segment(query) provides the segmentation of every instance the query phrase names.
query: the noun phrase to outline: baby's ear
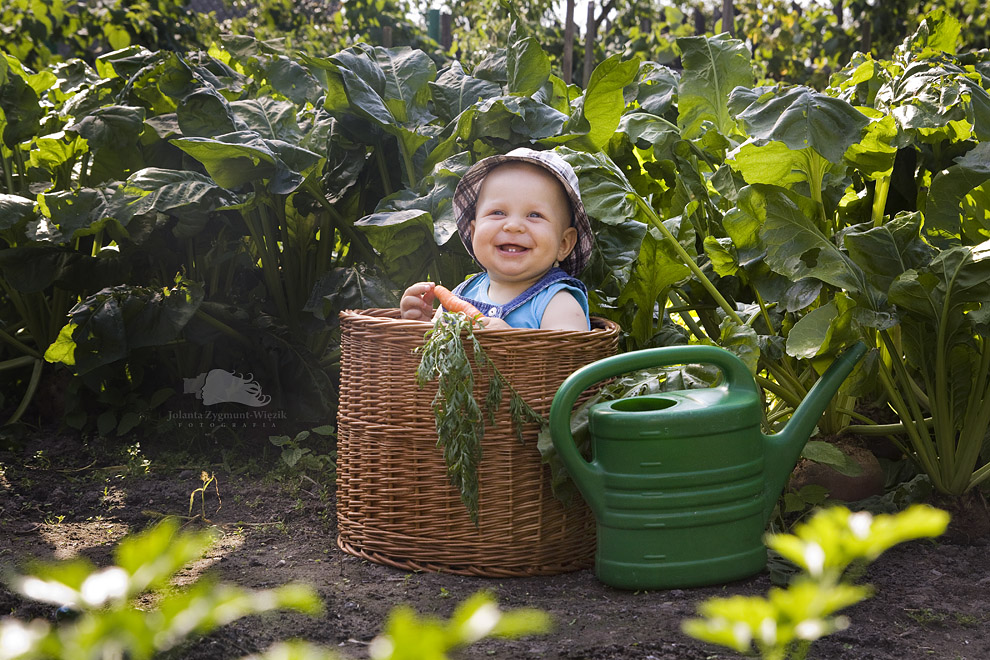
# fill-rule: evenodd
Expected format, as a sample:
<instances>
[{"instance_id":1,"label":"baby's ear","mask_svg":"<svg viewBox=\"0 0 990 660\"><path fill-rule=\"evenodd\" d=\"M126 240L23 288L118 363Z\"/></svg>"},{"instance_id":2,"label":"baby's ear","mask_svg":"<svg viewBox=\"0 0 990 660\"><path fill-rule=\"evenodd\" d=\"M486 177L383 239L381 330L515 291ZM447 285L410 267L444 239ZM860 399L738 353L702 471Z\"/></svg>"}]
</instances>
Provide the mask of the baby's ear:
<instances>
[{"instance_id":1,"label":"baby's ear","mask_svg":"<svg viewBox=\"0 0 990 660\"><path fill-rule=\"evenodd\" d=\"M577 228L570 226L563 232L557 255L557 260L560 261L564 260L572 251L575 247L578 239Z\"/></svg>"}]
</instances>

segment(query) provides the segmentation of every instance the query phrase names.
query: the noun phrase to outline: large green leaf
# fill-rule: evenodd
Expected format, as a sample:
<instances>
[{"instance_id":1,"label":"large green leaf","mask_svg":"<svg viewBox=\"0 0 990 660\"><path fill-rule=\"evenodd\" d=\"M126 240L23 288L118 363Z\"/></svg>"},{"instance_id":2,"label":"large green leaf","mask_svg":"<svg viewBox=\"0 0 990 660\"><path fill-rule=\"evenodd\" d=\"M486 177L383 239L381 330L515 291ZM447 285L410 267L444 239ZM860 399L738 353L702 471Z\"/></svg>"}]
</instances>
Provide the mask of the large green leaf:
<instances>
[{"instance_id":1,"label":"large green leaf","mask_svg":"<svg viewBox=\"0 0 990 660\"><path fill-rule=\"evenodd\" d=\"M246 99L230 102L230 108L237 120L248 130L258 133L264 139L277 139L293 143L299 143L303 137L303 133L296 116L297 108L290 102L278 100L268 96Z\"/></svg>"},{"instance_id":2,"label":"large green leaf","mask_svg":"<svg viewBox=\"0 0 990 660\"><path fill-rule=\"evenodd\" d=\"M678 85L678 122L684 138L691 140L705 134L704 122L710 122L720 134L727 136L737 133L735 120L728 108L729 95L736 86L751 87L755 81L749 50L742 41L720 35L713 37L680 37L676 41L684 69Z\"/></svg>"},{"instance_id":3,"label":"large green leaf","mask_svg":"<svg viewBox=\"0 0 990 660\"><path fill-rule=\"evenodd\" d=\"M936 254L935 250L920 238L921 218L919 212L908 214L900 214L877 228L870 224L848 228L843 234L843 244L852 260L860 266L871 284L880 291L886 293L895 279L908 270L920 268L928 265Z\"/></svg>"},{"instance_id":4,"label":"large green leaf","mask_svg":"<svg viewBox=\"0 0 990 660\"><path fill-rule=\"evenodd\" d=\"M145 168L133 174L115 193L110 202L110 213L125 225L131 218L156 212L175 216L178 222L173 232L178 236L188 237L198 232L202 227L209 213L222 207L234 204L238 201L237 197L208 177L195 172L154 168Z\"/></svg>"},{"instance_id":5,"label":"large green leaf","mask_svg":"<svg viewBox=\"0 0 990 660\"><path fill-rule=\"evenodd\" d=\"M145 109L140 107L116 105L101 108L86 116L66 128L66 130L77 133L86 139L91 150L116 149L133 145L144 128Z\"/></svg>"},{"instance_id":6,"label":"large green leaf","mask_svg":"<svg viewBox=\"0 0 990 660\"><path fill-rule=\"evenodd\" d=\"M326 273L316 282L304 310L313 313L317 318L337 324L337 312L349 309L360 309L396 307L399 302L393 290L393 283L381 275L373 272L363 264L347 268L336 268Z\"/></svg>"},{"instance_id":7,"label":"large green leaf","mask_svg":"<svg viewBox=\"0 0 990 660\"><path fill-rule=\"evenodd\" d=\"M531 96L545 84L550 76L551 66L550 59L534 37L528 37L513 44L507 51L507 60L508 92L513 95L524 96Z\"/></svg>"},{"instance_id":8,"label":"large green leaf","mask_svg":"<svg viewBox=\"0 0 990 660\"><path fill-rule=\"evenodd\" d=\"M847 102L815 91L806 87L795 87L785 90L772 88L764 93L739 114L737 118L752 138L780 142L792 150L813 149L830 163L839 163L847 149L853 144L859 142L864 128L868 125L869 119Z\"/></svg>"},{"instance_id":9,"label":"large green leaf","mask_svg":"<svg viewBox=\"0 0 990 660\"><path fill-rule=\"evenodd\" d=\"M853 326L853 322L856 305L850 298L840 291L831 301L809 312L799 319L789 331L786 342L787 354L800 359L811 359L821 355L830 354L858 338L858 332Z\"/></svg>"},{"instance_id":10,"label":"large green leaf","mask_svg":"<svg viewBox=\"0 0 990 660\"><path fill-rule=\"evenodd\" d=\"M636 101L641 111L676 121L676 116L667 117L673 108L675 114L678 95L679 75L670 68L651 62L643 62L640 66L638 77L638 87Z\"/></svg>"},{"instance_id":11,"label":"large green leaf","mask_svg":"<svg viewBox=\"0 0 990 660\"><path fill-rule=\"evenodd\" d=\"M267 79L274 89L299 106L316 102L322 94L323 90L319 82L313 74L297 62L281 54L271 64L267 72Z\"/></svg>"},{"instance_id":12,"label":"large green leaf","mask_svg":"<svg viewBox=\"0 0 990 660\"><path fill-rule=\"evenodd\" d=\"M5 231L14 228L31 217L34 212L34 200L19 195L0 193L0 231Z\"/></svg>"},{"instance_id":13,"label":"large green leaf","mask_svg":"<svg viewBox=\"0 0 990 660\"><path fill-rule=\"evenodd\" d=\"M168 289L156 289L147 287L121 286L104 289L76 305L69 313L69 322L62 329L57 340L47 349L46 359L71 366L77 375L82 375L98 367L124 358L137 348L162 345L174 340L193 316L202 302L203 292L201 285L183 281Z\"/></svg>"},{"instance_id":14,"label":"large green leaf","mask_svg":"<svg viewBox=\"0 0 990 660\"><path fill-rule=\"evenodd\" d=\"M418 148L428 141L434 131L423 131L435 117L429 110L430 90L429 84L436 76L435 65L424 52L407 48L386 49L359 44L334 55L330 59L336 66L336 73L340 76L349 104L347 109L362 116L397 138L401 144L405 158L410 161ZM333 99L327 94L327 109L332 112L342 109L338 99Z\"/></svg>"},{"instance_id":15,"label":"large green leaf","mask_svg":"<svg viewBox=\"0 0 990 660\"><path fill-rule=\"evenodd\" d=\"M766 196L766 221L761 230L761 237L767 248L766 262L777 272L794 280L812 277L838 288L858 294L866 293L868 289L864 272L831 242L821 232L793 201L783 194L772 192Z\"/></svg>"},{"instance_id":16,"label":"large green leaf","mask_svg":"<svg viewBox=\"0 0 990 660\"><path fill-rule=\"evenodd\" d=\"M267 189L274 194L287 194L298 188L305 179L304 172L318 163L321 158L316 154L279 140L268 140L251 131L241 131L214 138L182 138L172 141L175 145L202 163L210 175L220 186L233 190L246 184L267 181Z\"/></svg>"},{"instance_id":17,"label":"large green leaf","mask_svg":"<svg viewBox=\"0 0 990 660\"><path fill-rule=\"evenodd\" d=\"M8 284L14 289L23 293L34 293L43 291L57 282L69 281L74 266L86 255L69 249L50 245L28 245L21 247L14 247L0 250L0 272Z\"/></svg>"},{"instance_id":18,"label":"large green leaf","mask_svg":"<svg viewBox=\"0 0 990 660\"><path fill-rule=\"evenodd\" d=\"M41 106L38 92L30 86L22 74L23 68L18 61L0 52L0 56L11 66L5 82L0 87L0 127L3 143L7 148L11 149L39 133L41 120L44 115L44 110Z\"/></svg>"},{"instance_id":19,"label":"large green leaf","mask_svg":"<svg viewBox=\"0 0 990 660\"><path fill-rule=\"evenodd\" d=\"M618 304L635 303L636 311L630 333L640 345L645 345L656 331L655 324L663 315L657 313L657 305L662 312L666 304L666 297L671 287L691 274L689 267L683 263L670 243L659 230L651 226L644 237L628 282L619 296ZM678 217L663 222L683 246L693 248L695 234L690 223Z\"/></svg>"},{"instance_id":20,"label":"large green leaf","mask_svg":"<svg viewBox=\"0 0 990 660\"><path fill-rule=\"evenodd\" d=\"M420 280L426 276L428 267L435 257L433 230L433 222L429 212L419 209L411 209L404 211L376 213L360 219L354 225L365 234L384 262L387 275L395 282L410 282Z\"/></svg>"},{"instance_id":21,"label":"large green leaf","mask_svg":"<svg viewBox=\"0 0 990 660\"><path fill-rule=\"evenodd\" d=\"M485 99L501 95L501 86L492 82L473 77L465 73L461 64L455 60L450 66L439 74L435 81L429 81L434 107L442 119L449 121L455 118L468 108Z\"/></svg>"},{"instance_id":22,"label":"large green leaf","mask_svg":"<svg viewBox=\"0 0 990 660\"><path fill-rule=\"evenodd\" d=\"M108 209L112 188L81 188L73 191L60 191L42 194L39 198L39 207L42 213L36 222L30 223L27 230L28 237L36 241L57 244L64 244L78 237L94 234L105 225L109 218Z\"/></svg>"},{"instance_id":23,"label":"large green leaf","mask_svg":"<svg viewBox=\"0 0 990 660\"><path fill-rule=\"evenodd\" d=\"M990 182L990 142L981 142L963 156L955 160L956 164L937 174L932 182L925 211L925 232L934 240L943 245L958 241L962 232L975 237L985 230L990 216L990 208L966 203L967 198L974 190Z\"/></svg>"},{"instance_id":24,"label":"large green leaf","mask_svg":"<svg viewBox=\"0 0 990 660\"><path fill-rule=\"evenodd\" d=\"M923 141L936 142L943 140L962 141L973 137L982 141L990 139L990 92L983 88L980 75L967 70L948 58L942 57L908 63L903 73L880 91L876 100L887 105L902 128L915 132Z\"/></svg>"},{"instance_id":25,"label":"large green leaf","mask_svg":"<svg viewBox=\"0 0 990 660\"><path fill-rule=\"evenodd\" d=\"M618 54L607 59L596 67L591 76L581 107L581 113L590 126L586 138L595 149L600 149L611 138L619 124L625 107L623 89L634 80L639 70L639 61L634 59L623 62Z\"/></svg>"},{"instance_id":26,"label":"large green leaf","mask_svg":"<svg viewBox=\"0 0 990 660\"><path fill-rule=\"evenodd\" d=\"M845 154L846 160L854 166L857 172L868 179L875 180L891 175L897 151L896 142L899 136L895 119L892 115L883 114L869 108L859 109L871 120L859 142L851 145Z\"/></svg>"},{"instance_id":27,"label":"large green leaf","mask_svg":"<svg viewBox=\"0 0 990 660\"><path fill-rule=\"evenodd\" d=\"M572 165L579 179L583 202L595 229L595 257L582 277L594 287L609 281L623 288L630 278L633 265L647 231L647 221L643 213L634 200L637 193L619 168L603 153L591 153L575 151L562 147L557 152Z\"/></svg>"}]
</instances>

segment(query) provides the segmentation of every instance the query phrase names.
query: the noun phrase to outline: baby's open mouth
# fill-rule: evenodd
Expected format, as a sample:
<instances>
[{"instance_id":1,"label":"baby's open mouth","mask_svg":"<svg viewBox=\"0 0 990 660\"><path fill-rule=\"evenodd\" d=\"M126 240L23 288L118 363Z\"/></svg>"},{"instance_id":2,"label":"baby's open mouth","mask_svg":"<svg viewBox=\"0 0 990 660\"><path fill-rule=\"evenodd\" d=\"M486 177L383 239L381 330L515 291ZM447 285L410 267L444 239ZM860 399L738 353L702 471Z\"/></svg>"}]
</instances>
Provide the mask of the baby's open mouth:
<instances>
[{"instance_id":1,"label":"baby's open mouth","mask_svg":"<svg viewBox=\"0 0 990 660\"><path fill-rule=\"evenodd\" d=\"M520 245L512 244L498 245L498 250L503 252L514 253L520 253L529 249Z\"/></svg>"}]
</instances>

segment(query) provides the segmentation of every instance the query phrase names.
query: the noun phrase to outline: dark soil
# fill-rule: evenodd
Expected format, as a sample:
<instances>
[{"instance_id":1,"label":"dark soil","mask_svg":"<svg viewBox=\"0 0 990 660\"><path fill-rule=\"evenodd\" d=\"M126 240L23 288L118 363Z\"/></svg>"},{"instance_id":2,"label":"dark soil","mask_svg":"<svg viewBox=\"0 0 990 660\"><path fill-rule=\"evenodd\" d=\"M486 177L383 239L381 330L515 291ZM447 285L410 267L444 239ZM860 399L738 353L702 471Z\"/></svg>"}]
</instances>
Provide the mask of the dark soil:
<instances>
[{"instance_id":1,"label":"dark soil","mask_svg":"<svg viewBox=\"0 0 990 660\"><path fill-rule=\"evenodd\" d=\"M27 559L62 559L81 555L98 564L108 564L114 544L127 533L143 529L163 515L188 516L191 494L202 485L201 470L215 473L220 496L211 485L202 503L209 523L193 519L189 525L214 527L219 540L206 557L179 576L189 582L208 570L247 588L264 588L299 580L314 585L327 607L319 618L289 613L243 619L182 647L169 657L218 660L235 658L267 648L275 641L296 637L333 647L344 657L361 658L392 607L406 602L420 612L447 617L455 605L479 589L492 590L503 608L538 607L552 614L556 626L551 634L512 641L488 640L461 653L464 658L702 659L739 657L722 648L699 642L680 633L681 621L695 615L698 602L713 596L764 594L771 585L768 573L723 586L642 593L622 592L599 583L591 570L540 578L489 579L403 571L360 560L336 549L332 483L278 470L274 455L268 467L236 475L247 461L229 456L219 465L203 459L152 456L147 464L149 448L112 453L100 443L46 434L0 456L0 570L16 569ZM851 627L815 643L809 657L823 659L913 660L925 658L981 660L990 657L990 554L986 537L970 538L958 534L949 539L915 542L895 547L870 566L862 580L875 586L875 597L847 610ZM0 587L0 612L24 619L52 616L52 607L27 601ZM198 495L193 513L200 512Z\"/></svg>"}]
</instances>

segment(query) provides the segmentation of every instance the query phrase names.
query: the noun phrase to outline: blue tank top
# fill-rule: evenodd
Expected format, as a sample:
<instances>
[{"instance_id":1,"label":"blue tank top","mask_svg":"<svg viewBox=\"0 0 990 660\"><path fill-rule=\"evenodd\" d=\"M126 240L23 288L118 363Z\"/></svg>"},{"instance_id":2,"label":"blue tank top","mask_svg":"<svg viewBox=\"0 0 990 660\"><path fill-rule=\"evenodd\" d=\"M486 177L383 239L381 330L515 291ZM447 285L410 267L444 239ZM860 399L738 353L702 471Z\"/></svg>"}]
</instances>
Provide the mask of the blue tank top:
<instances>
[{"instance_id":1,"label":"blue tank top","mask_svg":"<svg viewBox=\"0 0 990 660\"><path fill-rule=\"evenodd\" d=\"M474 305L486 316L505 320L511 327L539 329L546 308L552 298L560 291L566 291L575 297L582 306L587 322L589 315L587 290L584 284L561 269L556 267L547 272L538 282L509 302L502 304L496 303L489 298L488 291L490 281L487 272L478 273L456 287L453 292ZM586 329L590 329L590 320Z\"/></svg>"}]
</instances>

